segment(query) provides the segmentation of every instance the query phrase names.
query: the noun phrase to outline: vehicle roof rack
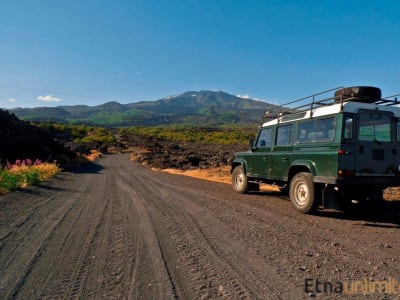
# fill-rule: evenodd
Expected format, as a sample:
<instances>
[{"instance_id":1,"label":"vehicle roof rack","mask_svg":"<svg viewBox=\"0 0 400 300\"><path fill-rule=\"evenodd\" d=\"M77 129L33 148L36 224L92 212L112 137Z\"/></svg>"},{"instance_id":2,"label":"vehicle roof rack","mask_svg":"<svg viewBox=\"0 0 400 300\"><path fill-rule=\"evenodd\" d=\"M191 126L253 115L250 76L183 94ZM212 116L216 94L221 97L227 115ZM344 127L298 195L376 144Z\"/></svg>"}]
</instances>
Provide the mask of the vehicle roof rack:
<instances>
[{"instance_id":1,"label":"vehicle roof rack","mask_svg":"<svg viewBox=\"0 0 400 300\"><path fill-rule=\"evenodd\" d=\"M298 115L310 111L310 117L312 117L314 110L320 107L324 107L336 104L340 104L341 110L343 109L343 104L350 101L361 102L365 99L367 103L372 103L382 105L391 106L399 104L400 106L400 101L398 101L399 94L381 98L379 93L379 98L374 98L363 96L344 95L344 93L339 93L346 89L359 88L361 87L353 87L349 88L341 87L337 87L332 89L327 90L288 102L279 107L279 106L272 110L265 112L261 119L261 124L263 124L266 120L277 119L280 124L280 117L291 115ZM374 88L379 90L378 88Z\"/></svg>"},{"instance_id":2,"label":"vehicle roof rack","mask_svg":"<svg viewBox=\"0 0 400 300\"><path fill-rule=\"evenodd\" d=\"M400 104L400 101L398 101L398 96L399 98L400 94L397 94L390 96L380 99L375 103L380 104L384 104L384 103L388 106L392 106L398 104Z\"/></svg>"}]
</instances>

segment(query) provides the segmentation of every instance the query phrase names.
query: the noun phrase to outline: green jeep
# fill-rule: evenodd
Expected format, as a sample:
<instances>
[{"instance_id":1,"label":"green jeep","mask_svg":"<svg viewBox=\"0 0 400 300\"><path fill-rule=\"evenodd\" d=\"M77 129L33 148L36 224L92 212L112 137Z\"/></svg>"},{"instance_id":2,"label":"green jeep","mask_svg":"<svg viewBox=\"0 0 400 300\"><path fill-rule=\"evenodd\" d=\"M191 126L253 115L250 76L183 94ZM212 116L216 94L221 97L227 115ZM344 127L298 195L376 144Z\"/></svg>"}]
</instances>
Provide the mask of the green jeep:
<instances>
[{"instance_id":1,"label":"green jeep","mask_svg":"<svg viewBox=\"0 0 400 300\"><path fill-rule=\"evenodd\" d=\"M281 111L267 112L264 117L270 119L260 127L256 140L252 143L250 151L236 153L231 165L232 185L235 191L242 193L259 190L260 183L277 185L284 192L288 192L295 209L302 213L310 213L320 205L326 208L346 209L356 203L369 206L383 199L383 189L400 184L400 110L396 96L381 98L381 89L374 87L359 86L361 87L337 88L293 101L283 105Z\"/></svg>"}]
</instances>

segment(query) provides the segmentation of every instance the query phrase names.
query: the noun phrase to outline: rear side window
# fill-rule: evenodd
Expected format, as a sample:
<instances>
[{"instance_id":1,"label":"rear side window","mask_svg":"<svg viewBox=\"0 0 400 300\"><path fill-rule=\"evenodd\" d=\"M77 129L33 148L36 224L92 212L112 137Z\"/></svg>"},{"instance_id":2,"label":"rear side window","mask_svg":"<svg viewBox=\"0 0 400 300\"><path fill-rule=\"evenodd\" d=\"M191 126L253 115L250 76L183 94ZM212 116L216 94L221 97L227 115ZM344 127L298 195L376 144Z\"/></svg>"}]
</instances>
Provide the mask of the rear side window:
<instances>
[{"instance_id":1,"label":"rear side window","mask_svg":"<svg viewBox=\"0 0 400 300\"><path fill-rule=\"evenodd\" d=\"M315 120L303 122L299 124L298 133L297 139L298 143L313 143L333 141L335 134L335 128L336 130L335 121L335 117L328 118Z\"/></svg>"},{"instance_id":2,"label":"rear side window","mask_svg":"<svg viewBox=\"0 0 400 300\"><path fill-rule=\"evenodd\" d=\"M332 141L334 137L335 129L335 119L333 118L328 118L326 119L321 119L316 121L316 131L319 135L319 137L315 140L318 142Z\"/></svg>"},{"instance_id":3,"label":"rear side window","mask_svg":"<svg viewBox=\"0 0 400 300\"><path fill-rule=\"evenodd\" d=\"M353 123L354 125L353 117L346 117L344 123L344 139L352 139L353 137Z\"/></svg>"}]
</instances>

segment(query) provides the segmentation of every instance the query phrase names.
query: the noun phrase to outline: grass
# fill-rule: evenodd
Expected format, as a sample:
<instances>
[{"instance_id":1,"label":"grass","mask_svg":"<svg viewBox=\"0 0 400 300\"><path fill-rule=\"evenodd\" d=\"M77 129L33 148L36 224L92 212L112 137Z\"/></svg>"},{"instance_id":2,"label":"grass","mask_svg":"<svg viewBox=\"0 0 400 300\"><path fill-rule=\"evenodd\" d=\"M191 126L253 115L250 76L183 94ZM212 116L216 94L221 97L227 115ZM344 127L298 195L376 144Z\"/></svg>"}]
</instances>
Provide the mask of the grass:
<instances>
[{"instance_id":1,"label":"grass","mask_svg":"<svg viewBox=\"0 0 400 300\"><path fill-rule=\"evenodd\" d=\"M43 181L44 181L57 175L61 170L56 162L52 163L43 163L37 160L34 164L29 160L22 160L24 161L17 160L15 164L9 164L4 168L0 170L0 195L17 189L26 187L32 185L36 185Z\"/></svg>"}]
</instances>

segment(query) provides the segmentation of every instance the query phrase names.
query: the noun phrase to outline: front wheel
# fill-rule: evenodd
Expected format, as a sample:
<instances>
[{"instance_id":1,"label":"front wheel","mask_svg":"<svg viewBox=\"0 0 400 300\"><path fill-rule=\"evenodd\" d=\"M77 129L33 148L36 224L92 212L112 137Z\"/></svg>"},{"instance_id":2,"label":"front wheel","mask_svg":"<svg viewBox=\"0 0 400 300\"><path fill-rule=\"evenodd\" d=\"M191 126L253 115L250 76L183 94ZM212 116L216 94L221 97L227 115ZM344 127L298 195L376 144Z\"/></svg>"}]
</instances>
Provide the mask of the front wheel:
<instances>
[{"instance_id":1,"label":"front wheel","mask_svg":"<svg viewBox=\"0 0 400 300\"><path fill-rule=\"evenodd\" d=\"M232 173L232 186L235 191L242 194L247 192L248 190L248 184L247 175L245 174L243 166L240 165L236 167L235 168Z\"/></svg>"},{"instance_id":2,"label":"front wheel","mask_svg":"<svg viewBox=\"0 0 400 300\"><path fill-rule=\"evenodd\" d=\"M295 175L292 179L290 183L289 191L289 195L290 199L296 210L302 213L309 213L316 209L317 203L315 196L315 190L311 173L302 172Z\"/></svg>"}]
</instances>

